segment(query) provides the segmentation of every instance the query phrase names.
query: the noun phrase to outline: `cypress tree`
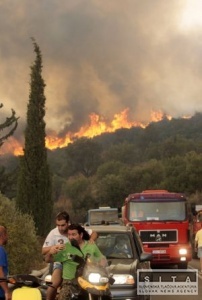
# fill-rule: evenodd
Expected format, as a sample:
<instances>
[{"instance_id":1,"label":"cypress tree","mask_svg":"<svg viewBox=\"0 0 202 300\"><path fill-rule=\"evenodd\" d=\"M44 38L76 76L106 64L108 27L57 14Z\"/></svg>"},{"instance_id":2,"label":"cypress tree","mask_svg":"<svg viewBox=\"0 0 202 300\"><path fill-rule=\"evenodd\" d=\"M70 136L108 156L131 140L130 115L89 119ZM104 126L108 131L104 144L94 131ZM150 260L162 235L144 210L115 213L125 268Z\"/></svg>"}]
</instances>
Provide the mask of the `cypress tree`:
<instances>
[{"instance_id":1,"label":"cypress tree","mask_svg":"<svg viewBox=\"0 0 202 300\"><path fill-rule=\"evenodd\" d=\"M46 99L44 93L45 83L42 77L42 57L40 49L37 43L32 38L35 55L36 55L35 60L31 67L31 75L29 99L27 110L27 123L25 131L25 140L24 155L20 157L20 167L18 181L18 187L16 203L20 210L24 213L28 213L32 215L38 235L45 236L50 229L53 206L51 194L51 176L47 160L47 150L45 146L45 139L46 135L45 130L46 125L44 120L45 114L45 105Z\"/></svg>"}]
</instances>

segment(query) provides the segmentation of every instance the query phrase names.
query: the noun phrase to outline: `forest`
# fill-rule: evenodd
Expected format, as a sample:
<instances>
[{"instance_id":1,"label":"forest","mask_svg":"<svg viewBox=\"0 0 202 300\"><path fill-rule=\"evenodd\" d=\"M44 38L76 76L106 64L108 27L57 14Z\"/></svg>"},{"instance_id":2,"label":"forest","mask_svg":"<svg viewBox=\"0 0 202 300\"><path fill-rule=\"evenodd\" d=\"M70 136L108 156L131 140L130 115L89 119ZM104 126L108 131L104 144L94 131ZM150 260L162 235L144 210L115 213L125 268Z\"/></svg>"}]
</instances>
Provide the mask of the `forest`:
<instances>
[{"instance_id":1,"label":"forest","mask_svg":"<svg viewBox=\"0 0 202 300\"><path fill-rule=\"evenodd\" d=\"M91 139L85 138L81 138L63 148L57 149L53 151L48 150L48 163L50 167L52 178L52 194L54 202L54 211L56 212L62 209L69 211L73 219L79 222L85 222L86 211L90 208L97 208L101 206L121 207L126 196L131 193L140 192L146 189L166 189L170 191L185 193L190 202L202 203L202 186L201 182L202 174L202 113L196 113L190 118L174 118L169 120L165 117L162 121L150 123L146 128L134 127L127 129L122 128L113 133L106 133ZM16 195L16 189L19 164L19 157L3 155L0 158L0 189L1 193L10 199L15 199Z\"/></svg>"}]
</instances>

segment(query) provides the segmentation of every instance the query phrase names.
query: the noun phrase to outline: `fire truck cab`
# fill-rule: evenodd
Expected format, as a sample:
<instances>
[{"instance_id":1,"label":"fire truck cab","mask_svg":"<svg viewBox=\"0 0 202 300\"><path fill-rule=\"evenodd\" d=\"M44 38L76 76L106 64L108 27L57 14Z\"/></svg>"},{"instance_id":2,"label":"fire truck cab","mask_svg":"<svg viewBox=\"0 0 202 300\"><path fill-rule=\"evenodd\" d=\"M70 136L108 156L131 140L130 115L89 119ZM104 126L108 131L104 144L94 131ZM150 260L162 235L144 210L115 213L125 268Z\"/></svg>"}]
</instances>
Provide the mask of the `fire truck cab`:
<instances>
[{"instance_id":1,"label":"fire truck cab","mask_svg":"<svg viewBox=\"0 0 202 300\"><path fill-rule=\"evenodd\" d=\"M132 223L134 227L138 230L140 236L143 243L144 251L152 253L153 258L151 264L154 265L169 265L171 264L176 265L181 269L187 268L188 263L192 258L192 250L190 241L189 222L186 199L184 195L180 193L169 192L166 190L147 190L139 193L130 194L125 200L122 210L122 219L124 224Z\"/></svg>"}]
</instances>

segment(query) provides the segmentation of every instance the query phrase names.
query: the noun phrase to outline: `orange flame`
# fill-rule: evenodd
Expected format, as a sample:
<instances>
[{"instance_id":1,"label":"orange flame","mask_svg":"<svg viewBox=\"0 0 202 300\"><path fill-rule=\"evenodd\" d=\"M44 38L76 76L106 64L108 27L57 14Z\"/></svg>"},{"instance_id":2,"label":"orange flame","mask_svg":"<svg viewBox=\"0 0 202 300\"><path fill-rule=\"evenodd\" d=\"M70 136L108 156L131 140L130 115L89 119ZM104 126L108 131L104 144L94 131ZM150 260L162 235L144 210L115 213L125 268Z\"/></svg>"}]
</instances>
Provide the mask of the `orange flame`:
<instances>
[{"instance_id":1,"label":"orange flame","mask_svg":"<svg viewBox=\"0 0 202 300\"><path fill-rule=\"evenodd\" d=\"M0 155L13 153L16 156L22 155L23 154L23 150L22 146L19 141L12 136L7 140L6 140L0 149Z\"/></svg>"},{"instance_id":2,"label":"orange flame","mask_svg":"<svg viewBox=\"0 0 202 300\"><path fill-rule=\"evenodd\" d=\"M105 121L103 117L102 117L97 114L93 113L89 116L90 120L89 124L87 124L81 127L78 132L69 132L63 137L57 137L56 133L46 137L46 147L51 150L58 148L62 148L73 142L76 138L85 137L91 138L100 134L108 132L109 133L114 132L118 129L123 128L140 127L144 128L150 123L143 123L135 121L131 123L128 119L128 115L129 109L124 109L120 114L115 114L113 120L110 122ZM16 156L23 154L23 150L22 146L19 141L12 137L0 148L0 154L12 153ZM166 115L160 111L152 111L151 116L151 122L157 122L161 120L166 116L169 120L173 117Z\"/></svg>"}]
</instances>

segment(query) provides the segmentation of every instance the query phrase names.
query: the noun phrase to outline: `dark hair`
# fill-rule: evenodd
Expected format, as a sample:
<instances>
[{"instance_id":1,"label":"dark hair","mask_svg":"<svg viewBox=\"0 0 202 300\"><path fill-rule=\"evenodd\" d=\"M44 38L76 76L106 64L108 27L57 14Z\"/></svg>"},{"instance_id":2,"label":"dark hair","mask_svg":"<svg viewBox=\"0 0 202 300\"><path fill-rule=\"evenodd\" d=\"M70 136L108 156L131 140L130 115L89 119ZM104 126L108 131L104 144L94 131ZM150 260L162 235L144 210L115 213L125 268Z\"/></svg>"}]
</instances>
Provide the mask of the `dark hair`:
<instances>
[{"instance_id":1,"label":"dark hair","mask_svg":"<svg viewBox=\"0 0 202 300\"><path fill-rule=\"evenodd\" d=\"M64 220L68 223L70 219L69 216L69 214L65 211L61 211L63 212L59 212L56 216L56 220L61 221L59 220Z\"/></svg>"},{"instance_id":2,"label":"dark hair","mask_svg":"<svg viewBox=\"0 0 202 300\"><path fill-rule=\"evenodd\" d=\"M90 239L90 235L89 234L85 229L84 227L79 224L74 224L76 223L72 224L68 226L68 230L77 230L79 234L83 233L83 238L84 240L88 240Z\"/></svg>"}]
</instances>

